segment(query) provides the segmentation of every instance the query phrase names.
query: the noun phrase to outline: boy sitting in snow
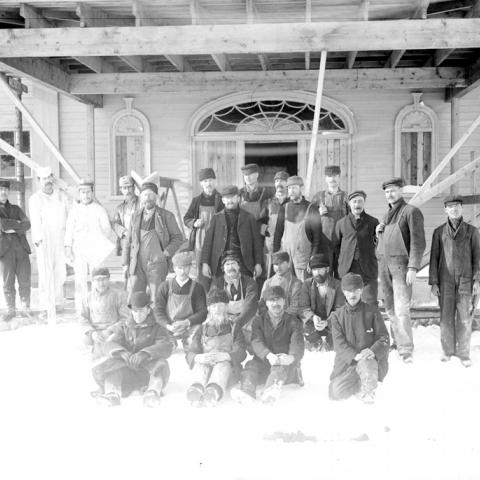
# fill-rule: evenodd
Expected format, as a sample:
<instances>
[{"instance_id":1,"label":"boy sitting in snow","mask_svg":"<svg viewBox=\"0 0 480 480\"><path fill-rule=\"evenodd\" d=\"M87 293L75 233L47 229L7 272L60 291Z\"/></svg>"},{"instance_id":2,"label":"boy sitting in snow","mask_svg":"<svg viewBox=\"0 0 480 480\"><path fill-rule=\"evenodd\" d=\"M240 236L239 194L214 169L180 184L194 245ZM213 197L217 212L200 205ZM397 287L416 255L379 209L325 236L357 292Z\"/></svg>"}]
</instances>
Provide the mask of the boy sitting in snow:
<instances>
[{"instance_id":1,"label":"boy sitting in snow","mask_svg":"<svg viewBox=\"0 0 480 480\"><path fill-rule=\"evenodd\" d=\"M238 378L241 367L241 363L246 357L246 347L242 329L234 325L229 321L228 312L229 297L225 290L215 289L210 291L207 297L208 315L206 320L195 333L188 351L186 357L194 377L194 382L187 391L187 398L194 406L199 406L203 403L208 406L215 406L223 396L228 385L234 377Z\"/></svg>"},{"instance_id":2,"label":"boy sitting in snow","mask_svg":"<svg viewBox=\"0 0 480 480\"><path fill-rule=\"evenodd\" d=\"M334 348L336 354L333 371L330 378L329 393L330 399L335 400L345 399L355 394L363 401L367 403L373 403L378 381L382 381L388 372L389 337L387 329L377 306L364 303L361 299L364 284L360 275L349 273L342 278L341 286L347 302L344 306L333 312L330 316Z\"/></svg>"},{"instance_id":3,"label":"boy sitting in snow","mask_svg":"<svg viewBox=\"0 0 480 480\"><path fill-rule=\"evenodd\" d=\"M267 307L267 311L258 315L253 319L251 344L254 354L253 359L247 362L242 374L241 387L231 389L232 398L241 403L251 402L256 396L256 386L265 383L265 389L261 400L266 403L273 403L279 398L283 384L289 383L302 383L300 371L300 362L304 354L304 341L302 323L298 318L286 312L286 295L284 289L278 285L268 288L262 295Z\"/></svg>"},{"instance_id":4,"label":"boy sitting in snow","mask_svg":"<svg viewBox=\"0 0 480 480\"><path fill-rule=\"evenodd\" d=\"M112 334L103 345L103 353L108 357L92 369L93 376L101 389L101 393L97 397L98 402L111 406L119 405L121 396L126 397L135 390L146 390L143 397L145 406L153 407L158 405L163 390L168 381L170 372L166 359L171 355L173 347L166 329L157 323L151 308L150 296L143 292L134 292L131 297L131 317L125 322L116 326Z\"/></svg>"}]
</instances>

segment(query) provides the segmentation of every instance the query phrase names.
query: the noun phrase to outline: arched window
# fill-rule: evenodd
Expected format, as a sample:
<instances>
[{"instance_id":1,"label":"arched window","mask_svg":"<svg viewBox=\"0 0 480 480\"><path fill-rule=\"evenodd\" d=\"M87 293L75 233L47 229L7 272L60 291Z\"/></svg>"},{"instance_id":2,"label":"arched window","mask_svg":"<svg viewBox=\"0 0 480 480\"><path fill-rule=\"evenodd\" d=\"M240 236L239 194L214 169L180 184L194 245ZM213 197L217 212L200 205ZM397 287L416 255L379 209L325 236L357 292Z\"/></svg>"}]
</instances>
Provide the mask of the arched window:
<instances>
[{"instance_id":1,"label":"arched window","mask_svg":"<svg viewBox=\"0 0 480 480\"><path fill-rule=\"evenodd\" d=\"M115 115L112 120L111 129L112 161L111 190L113 195L120 195L118 184L119 178L130 173L133 169L142 176L147 176L150 172L151 165L150 154L150 127L146 116L139 111L132 108L133 98L128 97L124 98L126 104L126 108Z\"/></svg>"},{"instance_id":2,"label":"arched window","mask_svg":"<svg viewBox=\"0 0 480 480\"><path fill-rule=\"evenodd\" d=\"M395 174L402 177L407 185L414 186L421 186L430 174L436 161L438 146L438 121L435 112L421 101L421 93L413 93L414 103L403 108L398 115L395 124Z\"/></svg>"}]
</instances>

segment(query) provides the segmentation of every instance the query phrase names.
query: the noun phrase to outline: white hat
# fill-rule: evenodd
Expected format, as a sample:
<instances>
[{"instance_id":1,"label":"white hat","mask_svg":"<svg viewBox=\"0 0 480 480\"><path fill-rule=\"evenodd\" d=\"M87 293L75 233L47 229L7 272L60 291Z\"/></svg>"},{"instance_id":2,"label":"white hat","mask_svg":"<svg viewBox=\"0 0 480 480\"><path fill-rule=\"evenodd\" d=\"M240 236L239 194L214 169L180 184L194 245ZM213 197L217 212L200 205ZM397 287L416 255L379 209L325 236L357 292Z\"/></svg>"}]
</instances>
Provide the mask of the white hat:
<instances>
[{"instance_id":1,"label":"white hat","mask_svg":"<svg viewBox=\"0 0 480 480\"><path fill-rule=\"evenodd\" d=\"M36 172L38 177L41 178L46 178L53 175L53 173L51 167L47 166L45 167L39 167Z\"/></svg>"}]
</instances>

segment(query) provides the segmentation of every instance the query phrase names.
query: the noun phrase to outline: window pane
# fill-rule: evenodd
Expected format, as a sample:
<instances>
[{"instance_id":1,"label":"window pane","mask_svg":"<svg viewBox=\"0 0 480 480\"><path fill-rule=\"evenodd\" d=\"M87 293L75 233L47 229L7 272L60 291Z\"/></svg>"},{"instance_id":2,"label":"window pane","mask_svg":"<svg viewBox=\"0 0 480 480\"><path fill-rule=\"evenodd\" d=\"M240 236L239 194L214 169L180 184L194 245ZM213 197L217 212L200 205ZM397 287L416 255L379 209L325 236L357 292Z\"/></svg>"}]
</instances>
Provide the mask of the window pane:
<instances>
[{"instance_id":1,"label":"window pane","mask_svg":"<svg viewBox=\"0 0 480 480\"><path fill-rule=\"evenodd\" d=\"M432 136L431 132L423 132L423 161L422 170L423 174L422 183L428 178L431 172L432 168L432 162L431 153L432 149L431 146Z\"/></svg>"},{"instance_id":2,"label":"window pane","mask_svg":"<svg viewBox=\"0 0 480 480\"><path fill-rule=\"evenodd\" d=\"M125 115L117 122L115 132L118 135L129 135L133 134L136 135L143 134L143 126L140 120L136 117L132 115Z\"/></svg>"},{"instance_id":3,"label":"window pane","mask_svg":"<svg viewBox=\"0 0 480 480\"><path fill-rule=\"evenodd\" d=\"M143 175L145 171L144 138L143 136L136 136L132 135L128 136L122 136L118 135L115 137L116 171L116 176L115 180L116 184L116 194L120 196L120 191L118 185L118 180L121 176L128 175L133 170Z\"/></svg>"}]
</instances>

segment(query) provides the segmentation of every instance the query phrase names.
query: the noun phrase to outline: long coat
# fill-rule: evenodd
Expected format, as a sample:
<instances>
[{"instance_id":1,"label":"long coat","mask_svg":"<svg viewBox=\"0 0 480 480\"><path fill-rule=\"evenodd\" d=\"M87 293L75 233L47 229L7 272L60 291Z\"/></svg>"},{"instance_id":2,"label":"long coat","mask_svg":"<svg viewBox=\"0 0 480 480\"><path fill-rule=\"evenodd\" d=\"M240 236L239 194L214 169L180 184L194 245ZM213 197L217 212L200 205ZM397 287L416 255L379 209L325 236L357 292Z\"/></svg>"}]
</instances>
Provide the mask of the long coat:
<instances>
[{"instance_id":1,"label":"long coat","mask_svg":"<svg viewBox=\"0 0 480 480\"><path fill-rule=\"evenodd\" d=\"M13 242L19 241L22 246L29 255L31 252L26 236L26 232L30 229L31 225L29 220L23 211L19 206L11 204L7 199L6 204L0 204L0 257L4 256L11 246ZM3 233L8 230L14 230L16 235L5 233Z\"/></svg>"},{"instance_id":2,"label":"long coat","mask_svg":"<svg viewBox=\"0 0 480 480\"><path fill-rule=\"evenodd\" d=\"M337 253L338 259L338 273L341 278L349 272L353 261L356 248L358 247L359 251L359 261L362 271L368 279L376 279L378 275L378 264L375 252L376 238L375 228L379 223L378 219L363 212L358 222L354 218L353 214L349 214L338 221L335 227L334 247Z\"/></svg>"},{"instance_id":3,"label":"long coat","mask_svg":"<svg viewBox=\"0 0 480 480\"><path fill-rule=\"evenodd\" d=\"M117 255L121 255L123 250L122 243L125 243L121 239L125 239L128 234L128 225L126 225L126 214L129 208L132 207L134 212L140 208L140 200L138 196L135 196L133 203L125 200L121 203L115 207L115 209L112 223L112 227L117 236ZM132 215L133 218L133 212Z\"/></svg>"},{"instance_id":4,"label":"long coat","mask_svg":"<svg viewBox=\"0 0 480 480\"><path fill-rule=\"evenodd\" d=\"M255 264L262 264L263 258L263 247L258 225L253 216L240 208L238 217L237 232L239 237L243 262L246 268L253 273ZM209 265L214 276L216 274L221 258L226 248L227 236L227 223L224 210L213 215L209 228L207 229L201 256L201 264L205 263Z\"/></svg>"},{"instance_id":5,"label":"long coat","mask_svg":"<svg viewBox=\"0 0 480 480\"><path fill-rule=\"evenodd\" d=\"M155 206L155 229L159 237L163 250L168 252L171 258L183 242L183 237L176 220L174 214L169 211L158 206ZM123 265L129 266L129 274L134 276L137 263L138 255L140 248L141 228L141 224L143 209L139 209L134 213L123 251Z\"/></svg>"},{"instance_id":6,"label":"long coat","mask_svg":"<svg viewBox=\"0 0 480 480\"><path fill-rule=\"evenodd\" d=\"M381 382L388 372L389 334L378 307L360 301L356 306L352 307L348 303L330 315L334 348L336 354L331 379L341 375L352 363L356 355L366 348L370 348L375 355L378 365L378 378Z\"/></svg>"}]
</instances>

